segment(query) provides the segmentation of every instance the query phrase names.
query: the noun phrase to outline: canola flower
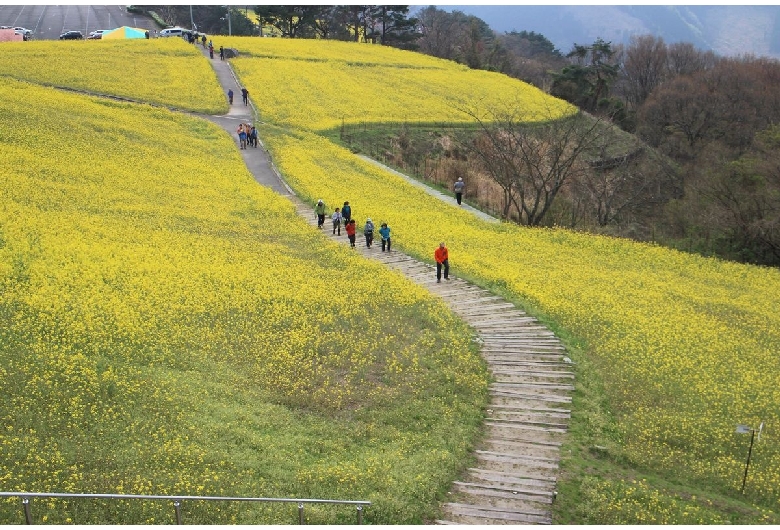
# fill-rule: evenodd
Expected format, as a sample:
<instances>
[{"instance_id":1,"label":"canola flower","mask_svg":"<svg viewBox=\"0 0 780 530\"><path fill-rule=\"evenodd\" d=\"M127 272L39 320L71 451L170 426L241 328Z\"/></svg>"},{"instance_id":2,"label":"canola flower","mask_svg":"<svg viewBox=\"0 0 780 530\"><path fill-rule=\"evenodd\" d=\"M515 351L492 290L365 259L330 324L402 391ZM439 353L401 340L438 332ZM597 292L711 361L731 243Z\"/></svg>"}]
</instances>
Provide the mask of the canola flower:
<instances>
[{"instance_id":1,"label":"canola flower","mask_svg":"<svg viewBox=\"0 0 780 530\"><path fill-rule=\"evenodd\" d=\"M0 365L4 384L0 390L0 475L7 490L242 496L368 498L377 504L376 517L402 498L427 499L397 520L419 521L432 505L430 495L449 481L475 432L488 385L484 364L471 348L469 331L441 303L403 277L327 241L296 216L292 203L255 184L230 138L210 122L152 107L101 100L10 80L0 87L0 290ZM215 511L209 506L194 509L194 521L245 522L265 513L270 522L289 522L289 514L266 509ZM166 520L166 506L128 504L133 521L149 523ZM54 501L36 513L54 523L68 522L61 503ZM414 470L422 466L444 469L433 481L416 484ZM316 512L321 522L339 521L345 514L326 509ZM0 521L16 520L19 511L3 506ZM39 133L56 127L62 132L41 142Z\"/></svg>"},{"instance_id":2,"label":"canola flower","mask_svg":"<svg viewBox=\"0 0 780 530\"><path fill-rule=\"evenodd\" d=\"M474 121L466 112L502 107L510 103L522 109L526 120L535 121L561 117L573 112L574 108L561 100L550 97L534 87L501 74L471 69L453 62L386 47L333 41L315 41L300 39L263 39L234 37L218 40L238 49L243 55L231 61L243 84L249 87L250 93L264 121L312 130L325 130L346 123L400 121L413 122L450 122L464 123Z\"/></svg>"},{"instance_id":3,"label":"canola flower","mask_svg":"<svg viewBox=\"0 0 780 530\"><path fill-rule=\"evenodd\" d=\"M5 43L0 59L0 75L45 85L83 90L88 92L122 97L190 111L214 114L227 112L227 102L208 59L196 48L180 39L164 39L152 39L77 41L36 41Z\"/></svg>"}]
</instances>

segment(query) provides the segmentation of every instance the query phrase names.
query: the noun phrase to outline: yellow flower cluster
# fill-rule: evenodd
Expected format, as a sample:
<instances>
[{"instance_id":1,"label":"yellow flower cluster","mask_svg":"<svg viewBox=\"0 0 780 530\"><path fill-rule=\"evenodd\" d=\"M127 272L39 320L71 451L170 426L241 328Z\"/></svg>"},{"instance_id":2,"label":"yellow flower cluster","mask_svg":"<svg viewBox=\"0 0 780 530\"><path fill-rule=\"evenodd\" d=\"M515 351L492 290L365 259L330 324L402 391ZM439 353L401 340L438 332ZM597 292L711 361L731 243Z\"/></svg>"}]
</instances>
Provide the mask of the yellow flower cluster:
<instances>
[{"instance_id":1,"label":"yellow flower cluster","mask_svg":"<svg viewBox=\"0 0 780 530\"><path fill-rule=\"evenodd\" d=\"M245 54L231 61L243 84L248 87L264 121L313 130L333 128L343 123L400 121L413 122L473 122L464 110L503 108L502 103L510 102L521 109L526 120L531 121L549 119L573 112L574 108L562 101L552 98L536 88L501 74L479 70L472 70L452 62L386 47L344 42L294 39L219 38Z\"/></svg>"},{"instance_id":2,"label":"yellow flower cluster","mask_svg":"<svg viewBox=\"0 0 780 530\"><path fill-rule=\"evenodd\" d=\"M64 87L137 100L175 108L211 114L227 112L227 102L208 59L201 53L200 48L188 44L181 39L170 38L149 40L39 41L5 43L0 58L0 75L50 86Z\"/></svg>"},{"instance_id":3,"label":"yellow flower cluster","mask_svg":"<svg viewBox=\"0 0 780 530\"><path fill-rule=\"evenodd\" d=\"M161 109L102 100L9 80L0 87L0 328L0 397L0 473L6 490L94 491L126 493L309 496L308 484L292 484L289 477L305 471L310 451L328 459L299 431L285 432L286 427L332 422L332 447L343 447L364 421L408 405L438 411L428 427L412 423L400 430L377 431L377 437L355 449L357 460L404 435L426 455L443 442L426 438L435 429L461 432L464 415L472 425L487 392L487 374L465 326L424 290L378 264L365 261L347 247L329 242L297 216L291 202L254 183L230 137L210 122ZM413 473L396 461L392 472L402 487L415 489ZM163 507L143 506L137 521L162 521ZM357 482L374 473L351 464ZM268 468L285 468L287 473L267 478ZM272 443L288 444L277 452L263 450ZM251 463L237 457L253 446ZM52 509L46 520L54 521L59 510ZM447 462L452 467L458 456L450 453Z\"/></svg>"},{"instance_id":4,"label":"yellow flower cluster","mask_svg":"<svg viewBox=\"0 0 780 530\"><path fill-rule=\"evenodd\" d=\"M631 525L647 524L656 525L682 524L691 525L715 524L720 525L732 523L715 510L707 509L714 504L707 500L698 503L696 498L685 500L677 496L655 488L643 480L619 481L609 482L587 477L583 482L583 501L579 508L585 522L596 524Z\"/></svg>"}]
</instances>

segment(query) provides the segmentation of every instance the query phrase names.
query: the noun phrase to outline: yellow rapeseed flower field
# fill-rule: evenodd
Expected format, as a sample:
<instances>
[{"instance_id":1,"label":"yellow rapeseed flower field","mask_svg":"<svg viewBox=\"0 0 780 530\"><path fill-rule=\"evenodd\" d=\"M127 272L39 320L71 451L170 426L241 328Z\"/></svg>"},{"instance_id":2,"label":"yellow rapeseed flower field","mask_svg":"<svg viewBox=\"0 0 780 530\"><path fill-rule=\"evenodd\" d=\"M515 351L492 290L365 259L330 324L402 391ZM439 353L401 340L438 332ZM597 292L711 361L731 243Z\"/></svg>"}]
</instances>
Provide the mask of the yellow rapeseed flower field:
<instances>
[{"instance_id":1,"label":"yellow rapeseed flower field","mask_svg":"<svg viewBox=\"0 0 780 530\"><path fill-rule=\"evenodd\" d=\"M470 332L437 300L399 275L326 240L296 215L293 204L253 182L231 138L210 122L143 105L111 102L10 80L0 87L0 344L0 397L0 474L6 491L47 491L370 499L376 503L376 522L419 521L451 478L474 434L488 385L484 365L470 343ZM260 513L195 509L204 522L247 522ZM164 519L165 506L133 505L130 520L149 523ZM398 500L418 502L414 510L387 518ZM56 502L42 514L50 522L67 522ZM332 522L346 515L324 510L315 521ZM438 470L420 482L414 478L420 465ZM0 518L15 521L18 511L2 508ZM262 520L291 520L281 512Z\"/></svg>"},{"instance_id":2,"label":"yellow rapeseed flower field","mask_svg":"<svg viewBox=\"0 0 780 530\"><path fill-rule=\"evenodd\" d=\"M279 39L231 38L219 37L219 43L239 50L243 55L231 61L243 83L248 87L264 121L313 130L329 129L345 123L401 121L412 122L469 122L473 120L463 110L502 108L509 102L521 108L527 121L543 120L566 115L574 110L569 104L546 95L536 88L501 74L471 69L453 62L386 47L344 42Z\"/></svg>"},{"instance_id":3,"label":"yellow rapeseed flower field","mask_svg":"<svg viewBox=\"0 0 780 530\"><path fill-rule=\"evenodd\" d=\"M715 483L726 490L739 490L747 441L734 433L736 424L780 423L780 374L774 369L780 341L780 271L723 262L629 241L547 229L533 230L507 224L497 225L480 221L465 211L445 204L315 134L295 132L268 135L275 160L294 188L307 198L321 197L330 205L349 200L360 223L367 217L391 225L396 247L429 260L438 241L447 242L454 271L506 289L536 306L573 334L586 341L603 370L604 381L619 418L625 453L638 466L656 468ZM751 491L754 496L772 500L780 490L780 452L766 442L754 454L751 475Z\"/></svg>"},{"instance_id":4,"label":"yellow rapeseed flower field","mask_svg":"<svg viewBox=\"0 0 780 530\"><path fill-rule=\"evenodd\" d=\"M94 93L116 96L197 112L213 114L227 112L228 105L207 58L201 53L200 48L188 44L181 39L164 39L140 40L36 41L5 43L0 58L0 75L45 85L78 89Z\"/></svg>"}]
</instances>

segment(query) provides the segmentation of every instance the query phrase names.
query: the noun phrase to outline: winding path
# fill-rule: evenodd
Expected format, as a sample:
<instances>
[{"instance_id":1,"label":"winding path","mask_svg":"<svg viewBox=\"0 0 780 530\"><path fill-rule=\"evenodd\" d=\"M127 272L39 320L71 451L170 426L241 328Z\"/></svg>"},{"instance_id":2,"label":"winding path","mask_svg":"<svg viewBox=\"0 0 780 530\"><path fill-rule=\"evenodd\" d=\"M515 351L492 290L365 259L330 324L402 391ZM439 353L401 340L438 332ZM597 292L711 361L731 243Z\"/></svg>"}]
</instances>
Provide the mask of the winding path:
<instances>
[{"instance_id":1,"label":"winding path","mask_svg":"<svg viewBox=\"0 0 780 530\"><path fill-rule=\"evenodd\" d=\"M574 379L562 345L551 331L504 299L458 278L442 283L436 283L434 267L416 260L398 251L384 252L376 244L370 249L358 243L356 247L367 258L379 260L446 301L455 312L476 330L482 342L482 351L493 377L490 392L491 399L484 425L484 436L474 453L475 465L467 471L462 480L453 483L448 500L442 506L439 524L551 524L551 505L554 500L560 447L567 430ZM296 206L298 212L314 226L316 222L313 207L300 201L277 173L267 153L262 147L240 150L244 160L257 182L289 198ZM234 137L238 122L253 122L255 114L252 106L244 106L237 96L227 115L210 117ZM211 61L223 89L240 95L240 87L228 63L217 58ZM332 236L329 219L322 233L344 244L348 243L346 235ZM427 188L435 197L442 194ZM442 195L442 200L455 201Z\"/></svg>"}]
</instances>

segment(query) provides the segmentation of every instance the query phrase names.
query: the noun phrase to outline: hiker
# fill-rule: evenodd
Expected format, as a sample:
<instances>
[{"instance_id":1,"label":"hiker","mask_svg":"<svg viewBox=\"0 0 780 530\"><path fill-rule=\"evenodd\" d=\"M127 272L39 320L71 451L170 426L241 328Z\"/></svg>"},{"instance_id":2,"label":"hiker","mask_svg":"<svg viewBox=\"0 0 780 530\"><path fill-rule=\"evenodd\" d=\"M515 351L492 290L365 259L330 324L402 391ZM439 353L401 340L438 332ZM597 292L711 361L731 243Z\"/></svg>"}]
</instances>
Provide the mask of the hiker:
<instances>
[{"instance_id":1,"label":"hiker","mask_svg":"<svg viewBox=\"0 0 780 530\"><path fill-rule=\"evenodd\" d=\"M448 250L446 247L444 242L441 242L439 246L435 251L434 256L436 263L437 284L441 282L442 268L444 269L444 279L449 281L449 273Z\"/></svg>"},{"instance_id":2,"label":"hiker","mask_svg":"<svg viewBox=\"0 0 780 530\"><path fill-rule=\"evenodd\" d=\"M386 223L382 223L381 227L379 231L381 237L382 251L385 252L385 245L387 248L387 252L390 252L391 241L390 234L390 229Z\"/></svg>"},{"instance_id":3,"label":"hiker","mask_svg":"<svg viewBox=\"0 0 780 530\"><path fill-rule=\"evenodd\" d=\"M233 94L234 96L232 89L230 89L229 88L228 93L229 104L232 105L233 101Z\"/></svg>"},{"instance_id":4,"label":"hiker","mask_svg":"<svg viewBox=\"0 0 780 530\"><path fill-rule=\"evenodd\" d=\"M356 231L356 223L354 219L352 219L347 223L345 225L345 230L350 243L351 248L355 249Z\"/></svg>"},{"instance_id":5,"label":"hiker","mask_svg":"<svg viewBox=\"0 0 780 530\"><path fill-rule=\"evenodd\" d=\"M351 219L351 206L350 206L348 201L345 201L341 210L341 214L344 221L345 228Z\"/></svg>"},{"instance_id":6,"label":"hiker","mask_svg":"<svg viewBox=\"0 0 780 530\"><path fill-rule=\"evenodd\" d=\"M317 225L318 229L322 229L324 222L325 217L326 207L322 199L319 199L315 207L315 214L318 220L318 224Z\"/></svg>"},{"instance_id":7,"label":"hiker","mask_svg":"<svg viewBox=\"0 0 780 530\"><path fill-rule=\"evenodd\" d=\"M239 137L240 149L246 149L247 139L247 135L246 130L243 123L241 123L238 127L237 132Z\"/></svg>"},{"instance_id":8,"label":"hiker","mask_svg":"<svg viewBox=\"0 0 780 530\"><path fill-rule=\"evenodd\" d=\"M371 248L373 241L373 233L375 227L370 217L368 218L364 226L363 232L365 237L366 243L366 248Z\"/></svg>"},{"instance_id":9,"label":"hiker","mask_svg":"<svg viewBox=\"0 0 780 530\"><path fill-rule=\"evenodd\" d=\"M340 208L337 207L332 215L333 231L333 235L340 235L340 231L341 225L342 215L340 212ZM336 234L337 232L338 230L338 234Z\"/></svg>"},{"instance_id":10,"label":"hiker","mask_svg":"<svg viewBox=\"0 0 780 530\"><path fill-rule=\"evenodd\" d=\"M208 46L210 58L213 59L214 57L214 49L212 44L210 42L209 44L209 48Z\"/></svg>"},{"instance_id":11,"label":"hiker","mask_svg":"<svg viewBox=\"0 0 780 530\"><path fill-rule=\"evenodd\" d=\"M219 50L220 56L220 60L224 60L224 47L222 46L220 46Z\"/></svg>"},{"instance_id":12,"label":"hiker","mask_svg":"<svg viewBox=\"0 0 780 530\"><path fill-rule=\"evenodd\" d=\"M201 40L203 49L204 48L206 48L206 44L207 38L205 34L203 34Z\"/></svg>"},{"instance_id":13,"label":"hiker","mask_svg":"<svg viewBox=\"0 0 780 530\"><path fill-rule=\"evenodd\" d=\"M249 143L255 148L257 148L258 140L258 136L256 128L252 125L251 126L249 134Z\"/></svg>"},{"instance_id":14,"label":"hiker","mask_svg":"<svg viewBox=\"0 0 780 530\"><path fill-rule=\"evenodd\" d=\"M242 94L243 102L245 106L248 105L248 91L245 87L241 89Z\"/></svg>"},{"instance_id":15,"label":"hiker","mask_svg":"<svg viewBox=\"0 0 780 530\"><path fill-rule=\"evenodd\" d=\"M458 177L458 179L454 185L454 190L458 206L461 205L462 200L463 190L465 188L465 184L463 181L462 177Z\"/></svg>"}]
</instances>

